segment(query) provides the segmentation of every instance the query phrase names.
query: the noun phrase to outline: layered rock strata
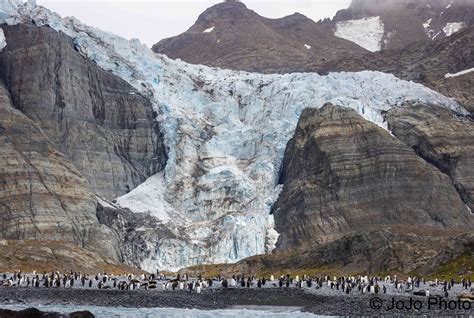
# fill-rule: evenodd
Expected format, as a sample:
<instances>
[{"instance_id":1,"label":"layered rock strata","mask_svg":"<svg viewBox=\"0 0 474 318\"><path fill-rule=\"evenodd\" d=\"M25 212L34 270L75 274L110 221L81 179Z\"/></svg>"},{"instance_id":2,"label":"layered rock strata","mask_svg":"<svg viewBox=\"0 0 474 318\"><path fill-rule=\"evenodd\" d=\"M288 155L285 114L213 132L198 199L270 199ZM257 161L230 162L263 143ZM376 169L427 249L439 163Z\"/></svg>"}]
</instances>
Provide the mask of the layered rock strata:
<instances>
[{"instance_id":1,"label":"layered rock strata","mask_svg":"<svg viewBox=\"0 0 474 318\"><path fill-rule=\"evenodd\" d=\"M280 234L277 249L284 250L332 241L355 232L361 232L387 225L412 225L437 227L441 229L451 228L468 229L474 223L474 216L469 211L453 185L450 178L435 167L421 158L409 147L376 125L365 120L353 110L342 107L327 104L321 109L306 109L301 116L295 135L287 145L280 181L284 186L279 198L273 208L276 228Z\"/></svg>"}]
</instances>

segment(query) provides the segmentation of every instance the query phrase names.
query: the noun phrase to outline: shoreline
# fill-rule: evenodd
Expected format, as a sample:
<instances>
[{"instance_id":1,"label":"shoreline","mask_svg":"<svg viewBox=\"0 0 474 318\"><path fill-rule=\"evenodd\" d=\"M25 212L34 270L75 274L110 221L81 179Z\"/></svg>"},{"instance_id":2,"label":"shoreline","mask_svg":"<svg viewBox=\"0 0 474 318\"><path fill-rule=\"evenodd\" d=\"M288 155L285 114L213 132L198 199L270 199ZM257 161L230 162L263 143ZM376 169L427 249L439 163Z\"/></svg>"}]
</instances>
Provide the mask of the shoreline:
<instances>
[{"instance_id":1,"label":"shoreline","mask_svg":"<svg viewBox=\"0 0 474 318\"><path fill-rule=\"evenodd\" d=\"M254 309L258 306L287 307L299 307L302 311L324 316L340 316L355 315L359 316L402 315L465 315L470 316L474 315L474 303L470 303L470 309L466 310L461 308L449 309L438 308L438 304L428 307L428 298L426 297L402 294L398 295L348 294L328 295L320 294L303 289L291 288L245 289L236 288L203 290L201 294L191 293L187 291L168 291L146 290L126 291L110 290L72 289L59 288L39 289L28 287L0 288L0 308L4 305L24 305L31 308L37 305L61 305L139 308L174 308L208 310L231 309L236 307ZM383 302L383 307L379 309L371 308L371 301L376 298ZM390 310L393 298L396 302L404 304L404 308L400 309L395 308ZM417 301L423 306L419 309L409 308L410 302ZM457 302L457 297L447 299L452 303Z\"/></svg>"}]
</instances>

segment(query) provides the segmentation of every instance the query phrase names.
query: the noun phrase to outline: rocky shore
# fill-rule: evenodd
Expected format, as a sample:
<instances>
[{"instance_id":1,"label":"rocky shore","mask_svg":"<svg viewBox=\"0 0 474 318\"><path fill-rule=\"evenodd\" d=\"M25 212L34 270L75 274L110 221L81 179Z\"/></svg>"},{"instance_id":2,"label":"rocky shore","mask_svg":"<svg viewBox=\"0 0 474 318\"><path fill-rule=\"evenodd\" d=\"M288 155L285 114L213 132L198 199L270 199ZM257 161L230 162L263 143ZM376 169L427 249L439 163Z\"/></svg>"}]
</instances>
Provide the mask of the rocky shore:
<instances>
[{"instance_id":1,"label":"rocky shore","mask_svg":"<svg viewBox=\"0 0 474 318\"><path fill-rule=\"evenodd\" d=\"M208 289L199 294L182 291L168 291L146 290L127 291L111 290L63 289L5 288L0 288L0 305L23 304L29 307L41 304L95 306L141 308L161 307L182 308L192 308L204 310L211 310L233 308L254 308L254 306L285 306L300 307L301 311L313 313L319 315L361 315L365 316L396 315L404 316L409 315L441 316L448 315L474 315L474 303L461 303L455 298L446 300L447 309L440 298L433 298L399 295L326 295L307 292L303 289L289 288L243 289ZM440 303L434 304L435 299ZM395 304L395 308L390 308Z\"/></svg>"}]
</instances>

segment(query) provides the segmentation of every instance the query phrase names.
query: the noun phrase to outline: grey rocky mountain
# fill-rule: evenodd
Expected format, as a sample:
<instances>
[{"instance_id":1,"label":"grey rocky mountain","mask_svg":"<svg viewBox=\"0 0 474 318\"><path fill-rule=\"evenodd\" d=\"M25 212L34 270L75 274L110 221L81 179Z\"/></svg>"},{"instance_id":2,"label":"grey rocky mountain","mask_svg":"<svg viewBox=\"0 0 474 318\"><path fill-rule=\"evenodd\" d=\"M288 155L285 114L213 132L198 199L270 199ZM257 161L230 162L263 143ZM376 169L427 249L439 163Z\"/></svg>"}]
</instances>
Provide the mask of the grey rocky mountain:
<instances>
[{"instance_id":1,"label":"grey rocky mountain","mask_svg":"<svg viewBox=\"0 0 474 318\"><path fill-rule=\"evenodd\" d=\"M456 164L449 161L448 154L438 154L450 163L453 177L457 179L459 194L451 179L436 167L419 157L413 149L376 125L365 120L354 111L346 108L328 104L320 109L307 109L303 112L294 136L287 146L280 181L284 186L279 198L274 207L276 229L280 233L277 250L304 248L337 240L345 236L393 225L402 227L417 226L420 232L425 227L443 230L450 228L454 231L469 231L474 222L474 216L460 196L470 200L471 173L465 171L471 170L470 155L463 161L460 153L459 172L454 171ZM394 111L393 126L398 123L396 135L401 135L408 143L410 138L412 127L407 124L408 120ZM464 125L461 121L451 120L452 115L444 114L445 127ZM399 112L416 119L419 114L417 109L403 108ZM435 137L429 136L418 142L419 150L429 138L434 143L438 142ZM466 124L461 135L468 134L470 122ZM422 119L419 123L414 119L414 125L429 126ZM433 148L420 150L429 153ZM458 143L466 142L463 137ZM450 146L455 147L456 142L452 142Z\"/></svg>"},{"instance_id":2,"label":"grey rocky mountain","mask_svg":"<svg viewBox=\"0 0 474 318\"><path fill-rule=\"evenodd\" d=\"M472 119L457 115L435 106L410 105L405 107L389 111L387 115L388 127L395 136L416 151L418 155L450 177L461 198L471 211L474 211L474 123Z\"/></svg>"},{"instance_id":3,"label":"grey rocky mountain","mask_svg":"<svg viewBox=\"0 0 474 318\"><path fill-rule=\"evenodd\" d=\"M96 199L94 194L90 189L87 181L70 161L61 153L56 150L54 145L38 124L31 120L12 104L12 98L3 84L0 88L0 144L1 148L0 157L0 239L19 240L59 241L73 243L92 250L117 260L121 260L118 238L113 231L105 226L99 224L96 214Z\"/></svg>"},{"instance_id":4,"label":"grey rocky mountain","mask_svg":"<svg viewBox=\"0 0 474 318\"><path fill-rule=\"evenodd\" d=\"M0 238L12 240L30 240L70 242L121 261L122 255L117 234L108 227L100 224L96 214L97 201L96 194L111 199L128 191L162 168L166 160L166 155L150 102L123 80L103 70L79 54L70 38L47 27L22 24L15 26L2 26L8 45L0 54L1 99L0 136L2 143L1 157L0 208L1 223Z\"/></svg>"},{"instance_id":5,"label":"grey rocky mountain","mask_svg":"<svg viewBox=\"0 0 474 318\"><path fill-rule=\"evenodd\" d=\"M69 37L50 28L24 24L16 26L2 26L8 45L0 55L0 76L5 82L11 94L14 106L29 118L38 124L58 150L74 163L83 176L88 180L92 191L110 199L126 193L142 182L149 176L161 170L166 160L166 156L159 129L155 121L150 102L123 80L103 70L93 63L80 55Z\"/></svg>"},{"instance_id":6,"label":"grey rocky mountain","mask_svg":"<svg viewBox=\"0 0 474 318\"><path fill-rule=\"evenodd\" d=\"M198 18L195 24L185 32L177 36L163 40L153 46L153 51L164 54L173 59L179 58L190 63L240 70L273 73L293 72L310 61L321 63L333 58L345 56L351 53L366 53L367 51L354 43L337 37L332 34L330 23L316 23L302 14L297 13L278 19L271 19L263 17L248 8L241 2L222 2L207 9Z\"/></svg>"}]
</instances>

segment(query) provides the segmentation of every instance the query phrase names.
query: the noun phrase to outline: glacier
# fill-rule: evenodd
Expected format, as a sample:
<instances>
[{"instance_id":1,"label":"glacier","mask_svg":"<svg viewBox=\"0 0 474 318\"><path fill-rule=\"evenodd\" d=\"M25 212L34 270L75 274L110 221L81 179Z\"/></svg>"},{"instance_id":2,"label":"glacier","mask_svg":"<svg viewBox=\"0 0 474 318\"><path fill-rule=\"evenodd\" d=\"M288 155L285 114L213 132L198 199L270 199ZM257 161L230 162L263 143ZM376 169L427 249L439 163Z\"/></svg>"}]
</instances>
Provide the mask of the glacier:
<instances>
[{"instance_id":1,"label":"glacier","mask_svg":"<svg viewBox=\"0 0 474 318\"><path fill-rule=\"evenodd\" d=\"M292 137L302 110L308 107L320 107L329 102L352 108L368 120L386 129L382 112L411 103L436 104L462 114L468 113L454 101L419 84L400 80L393 75L369 71L354 73L333 73L323 76L313 73L298 73L278 75L267 75L211 68L200 65L192 65L156 54L136 39L128 40L86 25L73 17L63 18L45 8L30 2L7 0L15 10L2 21L12 24L34 21L35 25L51 27L71 37L77 50L104 69L124 79L152 101L167 150L168 160L164 170L130 192L116 200L116 204L137 213L147 213L177 235L173 238L146 242L147 256L139 261L143 269L153 272L157 269L173 270L196 264L234 262L246 257L269 252L273 249L278 237L270 211L282 188L278 185L279 171L287 142Z\"/></svg>"}]
</instances>

